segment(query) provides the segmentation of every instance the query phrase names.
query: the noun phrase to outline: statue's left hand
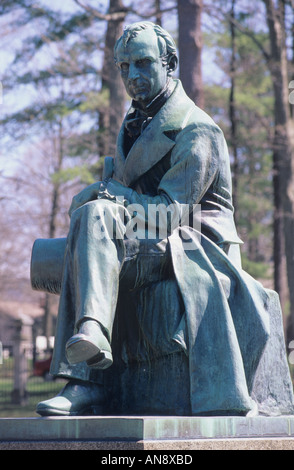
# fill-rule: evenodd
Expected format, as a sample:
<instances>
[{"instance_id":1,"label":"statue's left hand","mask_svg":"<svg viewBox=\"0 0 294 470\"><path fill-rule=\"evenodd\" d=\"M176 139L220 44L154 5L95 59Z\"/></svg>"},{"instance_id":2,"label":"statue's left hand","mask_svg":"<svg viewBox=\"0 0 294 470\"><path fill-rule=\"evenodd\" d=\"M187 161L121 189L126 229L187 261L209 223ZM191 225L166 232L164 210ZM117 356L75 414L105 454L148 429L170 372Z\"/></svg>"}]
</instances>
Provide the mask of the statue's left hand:
<instances>
[{"instance_id":1,"label":"statue's left hand","mask_svg":"<svg viewBox=\"0 0 294 470\"><path fill-rule=\"evenodd\" d=\"M68 212L69 216L71 216L72 212L86 203L93 200L97 199L97 198L101 184L101 182L97 182L87 187L75 196L73 197L72 202L70 208Z\"/></svg>"}]
</instances>

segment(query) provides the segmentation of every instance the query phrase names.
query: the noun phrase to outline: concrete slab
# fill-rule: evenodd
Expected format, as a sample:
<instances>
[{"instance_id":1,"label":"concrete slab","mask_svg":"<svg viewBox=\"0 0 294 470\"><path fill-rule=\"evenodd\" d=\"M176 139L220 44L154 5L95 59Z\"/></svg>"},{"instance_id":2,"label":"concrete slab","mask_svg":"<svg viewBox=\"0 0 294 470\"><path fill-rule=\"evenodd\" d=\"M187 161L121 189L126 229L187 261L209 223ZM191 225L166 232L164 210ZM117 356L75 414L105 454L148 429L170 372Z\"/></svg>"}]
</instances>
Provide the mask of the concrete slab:
<instances>
[{"instance_id":1,"label":"concrete slab","mask_svg":"<svg viewBox=\"0 0 294 470\"><path fill-rule=\"evenodd\" d=\"M84 450L88 449L97 450L197 450L260 449L294 449L294 416L258 417L161 417L105 416L96 417L57 417L35 418L0 418L0 449L5 450L50 450L57 449Z\"/></svg>"},{"instance_id":2,"label":"concrete slab","mask_svg":"<svg viewBox=\"0 0 294 470\"><path fill-rule=\"evenodd\" d=\"M185 451L186 456L188 451L202 450L212 450L216 451L225 450L294 450L294 438L275 439L275 438L267 439L269 438L249 438L237 439L231 438L229 439L201 439L177 441L145 441L143 444L143 450L148 451L167 451L171 453L174 451Z\"/></svg>"},{"instance_id":3,"label":"concrete slab","mask_svg":"<svg viewBox=\"0 0 294 470\"><path fill-rule=\"evenodd\" d=\"M107 451L110 457L132 455L136 455L139 451L154 453L161 453L172 455L187 455L194 456L194 451L203 450L211 450L215 451L228 450L294 450L294 438L248 438L236 439L232 438L230 439L202 439L180 440L170 440L132 441L32 441L24 441L20 442L16 441L10 441L0 442L0 451L9 450L25 450L50 451L55 450L70 451L74 450L79 451L106 451L101 453L101 462ZM76 463L76 454L70 454L70 458ZM96 463L100 461L95 456L95 458ZM144 463L144 457L139 460Z\"/></svg>"}]
</instances>

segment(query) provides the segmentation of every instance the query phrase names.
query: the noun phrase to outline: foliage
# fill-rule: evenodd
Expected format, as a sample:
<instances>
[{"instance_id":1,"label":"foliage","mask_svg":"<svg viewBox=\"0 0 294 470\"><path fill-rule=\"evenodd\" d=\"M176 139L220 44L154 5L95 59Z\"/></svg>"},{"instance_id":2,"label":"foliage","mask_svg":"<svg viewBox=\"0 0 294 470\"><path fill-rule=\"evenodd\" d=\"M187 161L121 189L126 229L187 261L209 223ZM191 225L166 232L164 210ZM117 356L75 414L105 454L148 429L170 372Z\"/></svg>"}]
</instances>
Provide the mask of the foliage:
<instances>
[{"instance_id":1,"label":"foliage","mask_svg":"<svg viewBox=\"0 0 294 470\"><path fill-rule=\"evenodd\" d=\"M234 76L235 84L236 134L236 142L238 154L237 171L233 165L233 178L237 179L237 193L232 195L238 202L236 217L239 234L244 243L242 250L244 261L249 272L254 275L267 277L269 272L268 266L272 261L272 226L273 208L271 134L273 118L273 102L271 82L265 63L260 57L260 52L256 44L249 38L238 32L236 38L236 71ZM216 60L224 73L220 77L220 83L215 83L211 86L206 85L205 91L207 108L217 121L225 133L230 150L232 143L229 115L229 99L230 87L227 79L230 75L231 46L227 28L222 31L218 31L209 36L209 43L216 51ZM267 38L263 33L258 34L259 41L266 42ZM222 82L224 76L227 81Z\"/></svg>"},{"instance_id":2,"label":"foliage","mask_svg":"<svg viewBox=\"0 0 294 470\"><path fill-rule=\"evenodd\" d=\"M242 257L242 265L243 269L253 277L256 279L259 279L263 281L266 280L271 279L272 275L269 264L258 261L253 261L249 260L246 254L246 252Z\"/></svg>"}]
</instances>

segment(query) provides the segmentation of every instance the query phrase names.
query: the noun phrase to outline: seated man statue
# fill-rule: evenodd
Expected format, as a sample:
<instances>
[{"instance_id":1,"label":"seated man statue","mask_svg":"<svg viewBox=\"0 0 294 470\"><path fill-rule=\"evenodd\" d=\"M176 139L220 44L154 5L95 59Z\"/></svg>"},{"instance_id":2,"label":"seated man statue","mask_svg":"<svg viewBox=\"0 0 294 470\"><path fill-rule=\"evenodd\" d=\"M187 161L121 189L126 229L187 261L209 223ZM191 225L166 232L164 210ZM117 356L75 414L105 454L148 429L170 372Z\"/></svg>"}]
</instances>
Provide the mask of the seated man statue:
<instances>
[{"instance_id":1,"label":"seated man statue","mask_svg":"<svg viewBox=\"0 0 294 470\"><path fill-rule=\"evenodd\" d=\"M68 382L57 397L38 403L37 411L41 416L56 415L110 414L245 415L256 413L256 404L251 393L256 371L269 337L269 294L261 285L242 270L239 253L240 241L234 223L229 155L223 133L210 117L187 97L179 80L171 78L178 62L174 41L166 31L151 22L139 22L127 27L115 47L115 62L132 103L122 125L118 139L115 159L107 157L103 181L92 184L74 197L70 210L71 224L65 246L57 325L51 372L54 376L67 378Z\"/></svg>"}]
</instances>

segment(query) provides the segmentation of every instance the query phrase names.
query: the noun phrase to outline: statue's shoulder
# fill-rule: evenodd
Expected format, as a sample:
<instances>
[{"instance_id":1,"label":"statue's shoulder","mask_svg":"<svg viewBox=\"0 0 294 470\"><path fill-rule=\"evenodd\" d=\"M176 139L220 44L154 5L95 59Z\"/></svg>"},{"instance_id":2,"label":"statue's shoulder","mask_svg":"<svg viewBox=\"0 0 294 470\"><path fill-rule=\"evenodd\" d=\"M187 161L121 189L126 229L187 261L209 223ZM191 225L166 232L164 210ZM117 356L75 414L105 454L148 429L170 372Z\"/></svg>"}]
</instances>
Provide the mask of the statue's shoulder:
<instances>
[{"instance_id":1,"label":"statue's shoulder","mask_svg":"<svg viewBox=\"0 0 294 470\"><path fill-rule=\"evenodd\" d=\"M188 96L185 91L180 80L175 80L176 84L174 96L174 111L176 114L181 115L182 121L182 129L194 127L211 130L215 132L222 132L211 116L205 111L197 106Z\"/></svg>"}]
</instances>

